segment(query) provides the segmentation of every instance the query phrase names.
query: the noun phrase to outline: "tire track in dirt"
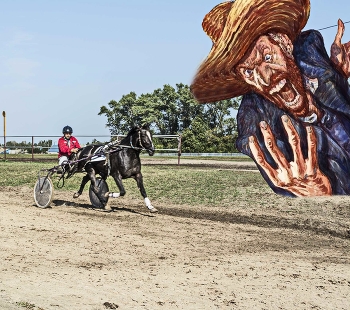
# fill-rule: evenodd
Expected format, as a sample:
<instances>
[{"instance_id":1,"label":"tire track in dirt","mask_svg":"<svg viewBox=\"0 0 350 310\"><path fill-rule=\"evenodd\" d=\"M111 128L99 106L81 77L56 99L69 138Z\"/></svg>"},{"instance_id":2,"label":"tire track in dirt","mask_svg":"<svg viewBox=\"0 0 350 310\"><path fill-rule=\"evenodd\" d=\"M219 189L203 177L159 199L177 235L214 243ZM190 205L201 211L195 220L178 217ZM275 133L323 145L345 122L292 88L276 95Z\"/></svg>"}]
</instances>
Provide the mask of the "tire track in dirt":
<instances>
[{"instance_id":1,"label":"tire track in dirt","mask_svg":"<svg viewBox=\"0 0 350 310\"><path fill-rule=\"evenodd\" d=\"M292 217L288 218L280 215L252 214L244 214L237 212L229 212L209 210L202 210L188 209L184 207L172 206L168 206L164 208L159 208L159 214L181 218L185 218L225 223L248 225L252 225L264 228L276 228L291 229L299 231L307 231L322 235L328 235L344 239L350 239L350 230L348 226L337 225L330 222L326 222L320 218L320 220L316 219ZM148 217L153 217L158 215L148 213L137 206L119 207L112 207L110 210L98 209L92 207L88 204L79 204L78 209L83 209L101 211L95 214L89 214L88 217L105 217L105 213L110 212L112 217L114 212L117 217L117 212L124 211L137 214Z\"/></svg>"},{"instance_id":2,"label":"tire track in dirt","mask_svg":"<svg viewBox=\"0 0 350 310\"><path fill-rule=\"evenodd\" d=\"M182 208L172 207L168 207L160 210L160 213L176 217L199 219L208 220L225 223L240 224L247 224L267 228L282 228L293 229L303 231L310 231L318 234L329 235L345 239L350 239L350 229L347 227L342 227L336 226L332 227L328 224L320 220L289 218L279 216L251 214L247 215L234 212L230 213L210 211L208 212L204 211L190 210Z\"/></svg>"},{"instance_id":3,"label":"tire track in dirt","mask_svg":"<svg viewBox=\"0 0 350 310\"><path fill-rule=\"evenodd\" d=\"M275 215L269 214L245 214L237 212L226 212L222 210L218 211L212 210L202 210L184 208L177 206L172 206L160 209L161 213L172 216L186 218L190 218L237 224L246 224L255 225L260 227L273 228L281 228L292 229L302 231L308 231L323 235L329 235L345 239L350 239L350 228L348 225L336 224L331 222L324 218L314 219L307 217L301 217L295 216L287 218L279 213ZM226 169L244 171L260 172L253 161L210 160L206 159L180 159L180 166L195 168L203 168ZM143 165L177 165L177 161L173 159L165 159L157 160L154 158L143 158Z\"/></svg>"}]
</instances>

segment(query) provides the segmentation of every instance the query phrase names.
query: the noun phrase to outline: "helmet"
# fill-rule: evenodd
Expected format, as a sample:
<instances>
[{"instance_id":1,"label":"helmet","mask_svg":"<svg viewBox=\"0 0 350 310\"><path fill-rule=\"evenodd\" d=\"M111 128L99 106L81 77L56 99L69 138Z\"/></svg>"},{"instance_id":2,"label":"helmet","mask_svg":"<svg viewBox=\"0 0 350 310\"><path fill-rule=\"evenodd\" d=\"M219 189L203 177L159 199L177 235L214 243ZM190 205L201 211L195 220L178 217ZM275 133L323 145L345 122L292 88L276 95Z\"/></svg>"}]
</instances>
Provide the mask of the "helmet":
<instances>
[{"instance_id":1,"label":"helmet","mask_svg":"<svg viewBox=\"0 0 350 310\"><path fill-rule=\"evenodd\" d=\"M68 133L72 134L73 132L73 131L72 127L71 127L67 125L67 126L64 127L62 131L63 134Z\"/></svg>"}]
</instances>

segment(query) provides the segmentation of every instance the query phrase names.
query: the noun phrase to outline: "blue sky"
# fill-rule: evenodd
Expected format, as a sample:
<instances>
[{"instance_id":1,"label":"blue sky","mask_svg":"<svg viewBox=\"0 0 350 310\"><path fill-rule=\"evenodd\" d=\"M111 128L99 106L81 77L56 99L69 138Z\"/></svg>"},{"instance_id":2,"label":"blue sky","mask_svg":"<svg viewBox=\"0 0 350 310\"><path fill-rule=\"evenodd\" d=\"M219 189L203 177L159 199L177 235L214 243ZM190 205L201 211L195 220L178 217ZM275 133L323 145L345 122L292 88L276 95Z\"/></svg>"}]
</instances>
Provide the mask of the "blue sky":
<instances>
[{"instance_id":1,"label":"blue sky","mask_svg":"<svg viewBox=\"0 0 350 310\"><path fill-rule=\"evenodd\" d=\"M60 135L62 127L68 124L74 128L74 134L91 136L108 135L110 131L105 127L106 117L97 115L101 106L113 99L118 101L122 95L134 91L139 94L151 92L165 84L190 83L199 64L207 55L211 47L211 41L202 30L201 23L204 15L220 2L212 0L180 0L176 1L154 0L17 0L2 0L0 14L0 36L1 40L0 67L0 110L6 112L6 135L11 136L38 135ZM336 24L338 17L350 22L350 0L311 0L311 16L305 29L318 29ZM336 33L336 27L321 31L324 37L328 51ZM346 25L343 41L350 41L350 23Z\"/></svg>"}]
</instances>

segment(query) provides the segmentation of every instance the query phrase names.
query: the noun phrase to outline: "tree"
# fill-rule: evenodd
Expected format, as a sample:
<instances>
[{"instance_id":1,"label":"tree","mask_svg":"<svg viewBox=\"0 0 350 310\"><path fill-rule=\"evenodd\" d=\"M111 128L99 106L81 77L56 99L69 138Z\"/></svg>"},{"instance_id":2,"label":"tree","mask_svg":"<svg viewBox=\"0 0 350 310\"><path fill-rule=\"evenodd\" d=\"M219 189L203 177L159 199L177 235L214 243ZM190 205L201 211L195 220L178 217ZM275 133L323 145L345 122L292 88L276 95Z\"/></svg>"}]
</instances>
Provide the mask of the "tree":
<instances>
[{"instance_id":1,"label":"tree","mask_svg":"<svg viewBox=\"0 0 350 310\"><path fill-rule=\"evenodd\" d=\"M177 88L177 92L179 96L178 101L178 105L180 116L179 115L180 122L179 127L180 125L180 132L184 132L184 129L189 128L193 120L197 117L203 117L204 115L205 105L196 103L197 102L190 91L190 87L181 83L180 84L176 84Z\"/></svg>"},{"instance_id":2,"label":"tree","mask_svg":"<svg viewBox=\"0 0 350 310\"><path fill-rule=\"evenodd\" d=\"M188 85L180 83L175 88L167 84L151 93L142 94L138 97L134 91L124 96L118 101L112 100L108 103L108 107L102 106L98 115L104 115L108 118L106 124L112 135L126 134L132 126L148 123L154 134L158 134L165 135L182 133L183 139L183 148L191 152L219 152L227 152L236 148L231 143L232 140L234 145L234 136L236 132L236 119L232 116L233 110L238 108L241 98L224 100L209 104L198 104L192 94ZM175 141L165 140L157 141L157 145L161 144L163 148L176 148Z\"/></svg>"},{"instance_id":3,"label":"tree","mask_svg":"<svg viewBox=\"0 0 350 310\"><path fill-rule=\"evenodd\" d=\"M106 125L109 129L112 135L124 134L128 132L133 125L140 121L136 115L134 115L135 106L137 105L137 97L135 92L130 92L129 94L123 95L120 101L111 100L108 104L109 108L102 106L98 115L103 115L103 114L107 117L107 121Z\"/></svg>"},{"instance_id":4,"label":"tree","mask_svg":"<svg viewBox=\"0 0 350 310\"><path fill-rule=\"evenodd\" d=\"M210 130L208 124L200 117L198 116L193 119L190 126L183 131L182 136L182 152L208 152L208 144L211 138L212 134Z\"/></svg>"},{"instance_id":5,"label":"tree","mask_svg":"<svg viewBox=\"0 0 350 310\"><path fill-rule=\"evenodd\" d=\"M223 100L209 104L207 104L207 108L205 112L205 118L206 118L210 128L211 128L216 136L222 137L228 135L232 135L235 130L236 132L236 121L234 117L232 117L233 110L237 108L239 99L233 99Z\"/></svg>"}]
</instances>

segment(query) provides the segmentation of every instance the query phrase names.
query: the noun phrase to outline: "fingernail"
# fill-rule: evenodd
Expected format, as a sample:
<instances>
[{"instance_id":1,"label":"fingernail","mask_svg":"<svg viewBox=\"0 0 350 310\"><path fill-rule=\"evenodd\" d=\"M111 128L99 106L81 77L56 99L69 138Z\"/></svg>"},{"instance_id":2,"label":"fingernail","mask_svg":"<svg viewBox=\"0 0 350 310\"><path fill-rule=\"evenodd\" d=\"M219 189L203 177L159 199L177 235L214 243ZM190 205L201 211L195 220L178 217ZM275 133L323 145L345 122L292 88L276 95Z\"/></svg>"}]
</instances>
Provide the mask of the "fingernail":
<instances>
[{"instance_id":1,"label":"fingernail","mask_svg":"<svg viewBox=\"0 0 350 310\"><path fill-rule=\"evenodd\" d=\"M281 118L283 119L281 120L287 123L289 122L289 117L286 115L283 115Z\"/></svg>"},{"instance_id":2,"label":"fingernail","mask_svg":"<svg viewBox=\"0 0 350 310\"><path fill-rule=\"evenodd\" d=\"M251 136L249 138L249 143L254 143L254 138L255 137Z\"/></svg>"},{"instance_id":3,"label":"fingernail","mask_svg":"<svg viewBox=\"0 0 350 310\"><path fill-rule=\"evenodd\" d=\"M260 123L260 127L265 130L267 129L267 123L265 121L261 121Z\"/></svg>"},{"instance_id":4,"label":"fingernail","mask_svg":"<svg viewBox=\"0 0 350 310\"><path fill-rule=\"evenodd\" d=\"M306 129L308 133L311 133L312 131L312 127L311 126L307 126Z\"/></svg>"}]
</instances>

